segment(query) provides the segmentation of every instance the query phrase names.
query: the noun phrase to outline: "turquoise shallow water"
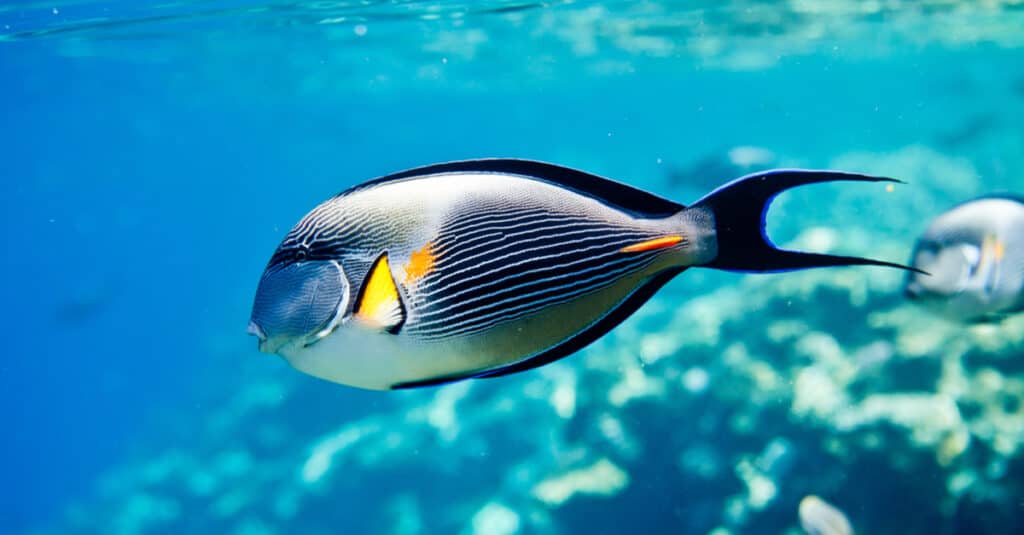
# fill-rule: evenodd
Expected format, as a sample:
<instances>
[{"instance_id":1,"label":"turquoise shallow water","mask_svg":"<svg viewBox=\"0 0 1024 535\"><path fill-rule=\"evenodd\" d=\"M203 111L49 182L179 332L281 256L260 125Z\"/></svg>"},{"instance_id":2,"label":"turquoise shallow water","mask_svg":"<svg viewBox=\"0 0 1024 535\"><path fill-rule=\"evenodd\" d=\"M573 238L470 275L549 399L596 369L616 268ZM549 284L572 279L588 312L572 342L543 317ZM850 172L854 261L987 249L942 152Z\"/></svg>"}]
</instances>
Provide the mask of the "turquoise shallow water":
<instances>
[{"instance_id":1,"label":"turquoise shallow water","mask_svg":"<svg viewBox=\"0 0 1024 535\"><path fill-rule=\"evenodd\" d=\"M5 422L0 532L20 533L801 533L796 511L803 496L816 494L844 511L858 533L1010 533L1022 524L1024 320L1017 316L996 325L960 326L937 319L902 301L899 274L857 267L762 276L691 270L671 283L633 318L581 353L535 372L401 393L366 392L317 381L258 351L244 332L258 276L283 233L314 204L364 179L424 163L484 156L537 158L599 173L686 203L739 174L770 166L828 167L897 177L909 183L892 189L854 184L813 186L781 196L769 215L769 233L779 244L904 262L927 220L961 200L993 191L1024 191L1024 10L1016 2L251 2L82 2L7 2L0 7L0 88L5 104L0 138L5 232L2 294L9 344L0 373Z\"/></svg>"}]
</instances>

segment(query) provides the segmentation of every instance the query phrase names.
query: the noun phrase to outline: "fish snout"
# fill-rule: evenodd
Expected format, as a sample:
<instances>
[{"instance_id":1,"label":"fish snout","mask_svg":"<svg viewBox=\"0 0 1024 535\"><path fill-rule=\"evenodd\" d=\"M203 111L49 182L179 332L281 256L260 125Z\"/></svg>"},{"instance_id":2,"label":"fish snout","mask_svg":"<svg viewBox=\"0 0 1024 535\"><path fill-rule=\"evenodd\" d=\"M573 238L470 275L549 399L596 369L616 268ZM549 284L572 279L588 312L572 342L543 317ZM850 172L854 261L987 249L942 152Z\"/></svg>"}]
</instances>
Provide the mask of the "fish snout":
<instances>
[{"instance_id":1,"label":"fish snout","mask_svg":"<svg viewBox=\"0 0 1024 535\"><path fill-rule=\"evenodd\" d=\"M259 283L247 332L259 339L259 350L268 353L275 353L286 344L298 340L307 341L311 338L319 338L329 334L345 314L349 299L349 284L342 267L336 260L322 260L291 263L283 266L272 266L265 271Z\"/></svg>"}]
</instances>

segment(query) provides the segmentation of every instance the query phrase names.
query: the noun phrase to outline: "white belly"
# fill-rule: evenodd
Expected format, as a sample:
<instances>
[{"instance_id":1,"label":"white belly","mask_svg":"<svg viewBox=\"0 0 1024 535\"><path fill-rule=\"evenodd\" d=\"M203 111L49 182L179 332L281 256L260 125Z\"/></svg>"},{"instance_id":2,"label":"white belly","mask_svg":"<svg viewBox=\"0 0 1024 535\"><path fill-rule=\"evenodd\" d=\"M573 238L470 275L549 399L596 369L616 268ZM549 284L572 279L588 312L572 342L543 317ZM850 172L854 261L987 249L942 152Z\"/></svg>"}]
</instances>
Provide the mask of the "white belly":
<instances>
[{"instance_id":1,"label":"white belly","mask_svg":"<svg viewBox=\"0 0 1024 535\"><path fill-rule=\"evenodd\" d=\"M311 346L290 345L278 351L297 369L305 373L337 383L369 389L385 390L399 384L435 379L466 376L512 364L553 347L585 329L625 299L646 277L641 273L633 273L603 290L490 329L472 336L426 341L403 333L391 334L362 325L356 320L341 326L328 336Z\"/></svg>"},{"instance_id":2,"label":"white belly","mask_svg":"<svg viewBox=\"0 0 1024 535\"><path fill-rule=\"evenodd\" d=\"M451 353L436 345L423 345L401 335L397 336L355 325L346 325L311 346L290 345L280 351L293 367L305 373L336 383L369 389L382 390L390 389L394 384L437 375L438 369L430 364L443 360L441 353Z\"/></svg>"}]
</instances>

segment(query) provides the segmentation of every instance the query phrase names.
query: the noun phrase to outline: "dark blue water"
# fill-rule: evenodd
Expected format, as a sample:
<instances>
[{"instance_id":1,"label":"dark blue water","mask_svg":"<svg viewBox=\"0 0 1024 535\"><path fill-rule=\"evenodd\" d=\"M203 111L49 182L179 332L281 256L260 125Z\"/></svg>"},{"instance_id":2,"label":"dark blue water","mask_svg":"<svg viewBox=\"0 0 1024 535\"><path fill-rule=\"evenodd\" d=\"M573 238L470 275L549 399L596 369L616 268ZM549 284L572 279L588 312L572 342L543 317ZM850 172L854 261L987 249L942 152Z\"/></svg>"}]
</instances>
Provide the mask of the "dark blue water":
<instances>
[{"instance_id":1,"label":"dark blue water","mask_svg":"<svg viewBox=\"0 0 1024 535\"><path fill-rule=\"evenodd\" d=\"M926 196L904 189L837 213L828 186L797 198L814 200L773 226L781 242L797 235L804 220L827 226L852 225L891 243L878 253L842 243L843 251L901 261L922 220L963 195L1024 187L1024 69L1019 8L965 16L959 39L938 35L950 20L944 9L933 16L909 7L870 16L743 17L747 7L699 9L680 3L646 3L655 16L627 3L448 5L432 20L432 3L261 5L239 1L185 3L167 8L130 2L17 2L0 7L0 75L3 106L0 151L3 228L2 299L7 348L0 369L4 414L0 531L10 533L59 524L68 502L80 503L80 515L104 515L96 504L97 478L126 462L143 462L165 449L212 452L221 444L251 442L234 430L222 436L211 431L211 416L246 385L280 379L290 386L288 402L257 419L297 422L289 437L298 452L338 425L431 399L357 391L307 378L258 351L245 332L253 291L267 258L286 230L314 204L359 181L411 166L453 159L492 156L535 158L586 169L688 202L717 183L681 184L667 179L665 171L738 146L766 147L792 165L831 166L846 153L895 154L922 146L969 168L969 185L943 187L943 178L924 176L909 188L933 188ZM556 524L571 532L598 517L610 522L633 515L611 498L595 509L551 509ZM723 502L711 502L698 512L658 515L648 530L685 531L670 518L703 519L694 525L715 526ZM665 412L630 410L618 415L634 423L640 437L700 416L676 413L672 424L645 419ZM701 293L740 281L737 275L704 275L671 286L677 294ZM466 480L441 484L445 496L489 496L497 492ZM629 466L673 466L679 452L649 448ZM421 473L409 463L376 479L385 486ZM712 34L725 40L733 56L693 43ZM429 532L466 524L474 510L455 509L463 523L426 523ZM368 467L356 488L385 495ZM927 173L929 162L902 163L890 173ZM283 458L253 447L250 455L257 466ZM779 511L764 526L797 526ZM314 525L319 506L314 504L297 518ZM500 474L503 455L495 446L488 462ZM579 356L567 360L566 369L584 369L586 362ZM749 3L757 9L787 11L783 4ZM578 386L580 401L605 395ZM757 452L772 435L749 439ZM632 473L634 481L655 476L650 470ZM489 395L503 387L496 382L480 387ZM629 20L650 23L629 31Z\"/></svg>"}]
</instances>

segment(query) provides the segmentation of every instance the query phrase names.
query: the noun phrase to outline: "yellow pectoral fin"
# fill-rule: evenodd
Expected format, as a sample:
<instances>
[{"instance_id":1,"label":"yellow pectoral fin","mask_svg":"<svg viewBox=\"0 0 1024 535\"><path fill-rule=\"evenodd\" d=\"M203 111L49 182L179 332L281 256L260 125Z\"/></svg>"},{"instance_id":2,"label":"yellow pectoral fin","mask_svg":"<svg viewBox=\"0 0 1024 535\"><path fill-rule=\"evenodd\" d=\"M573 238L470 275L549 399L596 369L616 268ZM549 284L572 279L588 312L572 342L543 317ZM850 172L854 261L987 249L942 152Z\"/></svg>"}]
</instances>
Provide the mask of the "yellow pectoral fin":
<instances>
[{"instance_id":1,"label":"yellow pectoral fin","mask_svg":"<svg viewBox=\"0 0 1024 535\"><path fill-rule=\"evenodd\" d=\"M679 235L672 235L645 241L622 248L619 252L626 253L635 253L656 250L671 247L680 243L686 243L686 237Z\"/></svg>"},{"instance_id":2,"label":"yellow pectoral fin","mask_svg":"<svg viewBox=\"0 0 1024 535\"><path fill-rule=\"evenodd\" d=\"M1005 245L997 236L989 234L984 236L981 245L981 253L978 262L978 269L984 268L991 264L996 265L1002 260L1005 255Z\"/></svg>"},{"instance_id":3,"label":"yellow pectoral fin","mask_svg":"<svg viewBox=\"0 0 1024 535\"><path fill-rule=\"evenodd\" d=\"M386 252L381 254L371 267L364 282L360 296L355 305L355 316L370 326L395 334L405 321L405 310L390 268Z\"/></svg>"}]
</instances>

